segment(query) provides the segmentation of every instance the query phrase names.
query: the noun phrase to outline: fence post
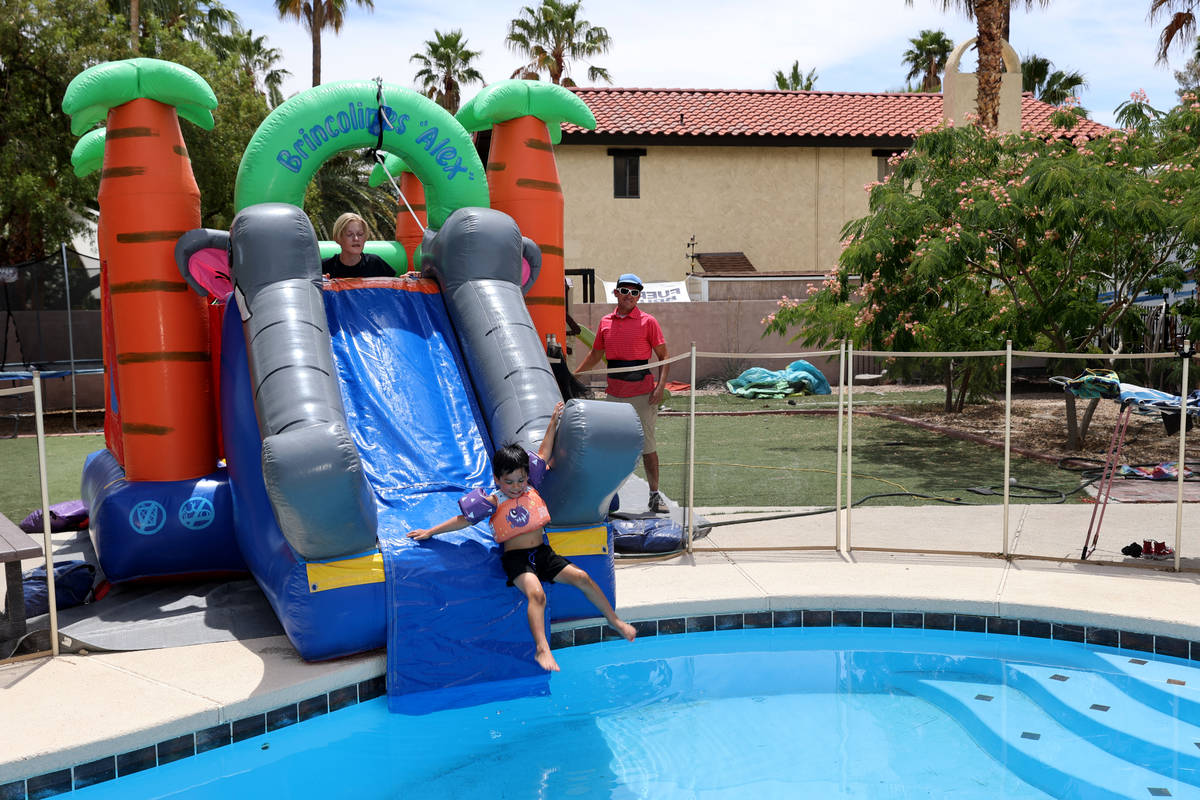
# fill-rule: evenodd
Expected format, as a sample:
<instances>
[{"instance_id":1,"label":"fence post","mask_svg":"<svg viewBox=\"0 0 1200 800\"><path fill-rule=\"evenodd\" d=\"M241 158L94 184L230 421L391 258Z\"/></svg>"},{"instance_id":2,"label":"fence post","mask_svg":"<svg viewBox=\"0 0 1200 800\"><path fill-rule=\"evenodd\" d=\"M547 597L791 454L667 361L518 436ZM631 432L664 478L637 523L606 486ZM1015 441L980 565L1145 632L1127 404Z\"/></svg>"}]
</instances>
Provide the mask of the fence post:
<instances>
[{"instance_id":1,"label":"fence post","mask_svg":"<svg viewBox=\"0 0 1200 800\"><path fill-rule=\"evenodd\" d=\"M838 372L837 434L837 448L835 478L835 550L840 549L842 544L841 532L842 508L841 504L842 490L843 444L843 404L846 386L846 339L840 341Z\"/></svg>"},{"instance_id":2,"label":"fence post","mask_svg":"<svg viewBox=\"0 0 1200 800\"><path fill-rule=\"evenodd\" d=\"M66 242L61 244L61 253L63 268L66 303L70 370L72 401L72 416L73 430L78 433L77 416L77 393L75 355L74 350L71 295L69 284L69 275L66 251Z\"/></svg>"},{"instance_id":3,"label":"fence post","mask_svg":"<svg viewBox=\"0 0 1200 800\"><path fill-rule=\"evenodd\" d=\"M1180 354L1182 358L1182 369L1180 395L1181 404L1179 430L1179 442L1177 466L1177 488L1174 569L1177 573L1180 570L1184 480L1185 466L1185 437L1187 426L1187 398L1189 382L1189 367L1192 354L1190 341L1184 340Z\"/></svg>"},{"instance_id":4,"label":"fence post","mask_svg":"<svg viewBox=\"0 0 1200 800\"><path fill-rule=\"evenodd\" d=\"M694 526L694 475L695 459L694 455L695 445L695 398L697 374L697 361L696 344L693 340L690 349L690 380L691 386L690 399L687 454L688 458L687 503L687 551L690 555L693 550Z\"/></svg>"},{"instance_id":5,"label":"fence post","mask_svg":"<svg viewBox=\"0 0 1200 800\"><path fill-rule=\"evenodd\" d=\"M46 572L47 593L50 627L51 651L53 656L59 656L58 625L51 534L51 522L49 509L48 486L45 446L45 433L43 415L42 388L40 371L33 369L32 376L35 411L36 436L41 488L41 497L43 532L43 543Z\"/></svg>"},{"instance_id":6,"label":"fence post","mask_svg":"<svg viewBox=\"0 0 1200 800\"><path fill-rule=\"evenodd\" d=\"M853 341L848 341L847 346L847 383L846 406L846 506L845 547L847 554L852 550L851 539L852 491L852 451L853 435L852 431L853 423L853 362L854 352Z\"/></svg>"},{"instance_id":7,"label":"fence post","mask_svg":"<svg viewBox=\"0 0 1200 800\"><path fill-rule=\"evenodd\" d=\"M1010 338L1006 343L1005 370L1004 462L1003 487L1003 536L1002 551L1005 558L1009 557L1009 521L1010 499L1011 445L1012 374L1012 342Z\"/></svg>"}]
</instances>

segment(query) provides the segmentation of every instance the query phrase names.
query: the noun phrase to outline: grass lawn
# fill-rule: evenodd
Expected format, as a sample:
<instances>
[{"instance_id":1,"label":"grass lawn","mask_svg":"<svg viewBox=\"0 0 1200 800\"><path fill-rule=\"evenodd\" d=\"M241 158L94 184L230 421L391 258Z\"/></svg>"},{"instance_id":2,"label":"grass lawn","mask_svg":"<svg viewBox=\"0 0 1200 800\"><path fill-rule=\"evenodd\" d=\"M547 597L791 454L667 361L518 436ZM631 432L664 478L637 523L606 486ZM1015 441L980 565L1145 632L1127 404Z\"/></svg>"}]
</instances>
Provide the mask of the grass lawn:
<instances>
[{"instance_id":1,"label":"grass lawn","mask_svg":"<svg viewBox=\"0 0 1200 800\"><path fill-rule=\"evenodd\" d=\"M41 504L36 439L28 435L17 438L0 439L0 511L16 524ZM46 436L48 491L50 504L80 498L80 477L86 455L104 447L103 434L89 435Z\"/></svg>"},{"instance_id":2,"label":"grass lawn","mask_svg":"<svg viewBox=\"0 0 1200 800\"><path fill-rule=\"evenodd\" d=\"M837 444L837 415L804 415L709 416L696 418L696 506L826 506L834 503ZM853 467L853 493L855 502L869 495L910 492L974 504L999 504L1001 495L981 495L967 491L972 487L992 487L998 492L1003 486L1003 451L983 445L957 440L899 422L857 415L854 420ZM656 428L662 487L673 499L685 499L687 417L661 417ZM1042 461L1013 457L1010 474L1020 484L1067 492L1079 486L1078 475ZM908 497L887 497L867 501L875 505L913 505L939 502ZM1078 502L1082 492L1070 497L1067 502ZM1018 502L1034 502L1038 500L1013 498ZM1036 493L1014 488L1012 493Z\"/></svg>"}]
</instances>

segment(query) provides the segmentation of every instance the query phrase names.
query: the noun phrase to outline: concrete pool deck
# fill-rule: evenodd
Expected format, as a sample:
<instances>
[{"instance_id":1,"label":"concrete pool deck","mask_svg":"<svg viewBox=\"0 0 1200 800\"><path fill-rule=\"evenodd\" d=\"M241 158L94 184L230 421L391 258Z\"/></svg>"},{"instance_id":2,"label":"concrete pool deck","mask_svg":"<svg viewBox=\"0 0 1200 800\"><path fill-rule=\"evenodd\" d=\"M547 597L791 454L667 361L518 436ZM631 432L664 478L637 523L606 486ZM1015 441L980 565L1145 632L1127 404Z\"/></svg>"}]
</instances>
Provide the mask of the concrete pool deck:
<instances>
[{"instance_id":1,"label":"concrete pool deck","mask_svg":"<svg viewBox=\"0 0 1200 800\"><path fill-rule=\"evenodd\" d=\"M650 560L619 559L616 572L617 607L624 619L635 621L807 610L890 611L1032 620L1200 642L1200 572L1200 531L1197 506L1185 506L1183 522L1183 573L1166 571L1173 561L1147 562L1160 569L1136 569L1101 563L1126 561L1119 548L1150 537L1174 545L1176 512L1173 504L1111 504L1106 511L1099 546L1089 562L1059 562L1045 559L1078 559L1093 506L1080 504L1012 506L1009 519L1011 560L994 556L1003 548L1001 507L864 507L853 510L850 523L851 552L834 550L834 517L828 514L717 527L697 543L693 554ZM383 651L317 664L303 663L284 636L188 647L41 658L0 665L0 798L48 796L34 787L61 785L63 770L70 786L72 766L111 763L122 773L145 767L146 754L162 763L180 756L163 750L171 742L198 752L201 733L232 722L235 741L239 722L249 719L271 731L271 714L298 703L304 720L304 701L320 700L323 710L379 694L386 665ZM712 522L770 514L703 509ZM554 627L559 633L597 624L589 620ZM1199 642L1189 652L1200 660Z\"/></svg>"}]
</instances>

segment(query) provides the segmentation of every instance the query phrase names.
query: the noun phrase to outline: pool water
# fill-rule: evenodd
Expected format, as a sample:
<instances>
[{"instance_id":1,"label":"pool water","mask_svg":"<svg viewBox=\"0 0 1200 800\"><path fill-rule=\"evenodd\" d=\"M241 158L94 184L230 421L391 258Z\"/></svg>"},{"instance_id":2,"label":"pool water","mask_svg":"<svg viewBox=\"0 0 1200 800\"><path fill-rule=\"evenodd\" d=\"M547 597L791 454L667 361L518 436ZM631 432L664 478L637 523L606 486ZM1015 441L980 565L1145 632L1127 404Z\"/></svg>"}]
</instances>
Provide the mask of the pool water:
<instances>
[{"instance_id":1,"label":"pool water","mask_svg":"<svg viewBox=\"0 0 1200 800\"><path fill-rule=\"evenodd\" d=\"M1187 661L1130 651L1025 637L942 631L848 628L789 628L698 633L577 647L555 652L563 672L551 678L551 695L415 717L389 714L383 697L207 753L75 792L82 797L520 798L901 798L1200 797L1200 672Z\"/></svg>"}]
</instances>

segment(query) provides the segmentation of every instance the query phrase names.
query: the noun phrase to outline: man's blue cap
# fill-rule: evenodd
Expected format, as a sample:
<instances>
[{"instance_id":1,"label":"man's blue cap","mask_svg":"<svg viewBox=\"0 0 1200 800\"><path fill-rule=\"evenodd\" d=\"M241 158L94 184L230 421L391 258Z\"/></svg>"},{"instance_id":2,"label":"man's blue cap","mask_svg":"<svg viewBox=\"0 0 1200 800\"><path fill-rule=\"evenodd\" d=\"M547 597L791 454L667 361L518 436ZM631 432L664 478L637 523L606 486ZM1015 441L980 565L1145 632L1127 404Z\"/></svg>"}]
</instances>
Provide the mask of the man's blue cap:
<instances>
[{"instance_id":1,"label":"man's blue cap","mask_svg":"<svg viewBox=\"0 0 1200 800\"><path fill-rule=\"evenodd\" d=\"M633 285L639 288L645 288L641 280L636 274L630 273L625 273L620 276L617 281L617 286L626 285Z\"/></svg>"}]
</instances>

